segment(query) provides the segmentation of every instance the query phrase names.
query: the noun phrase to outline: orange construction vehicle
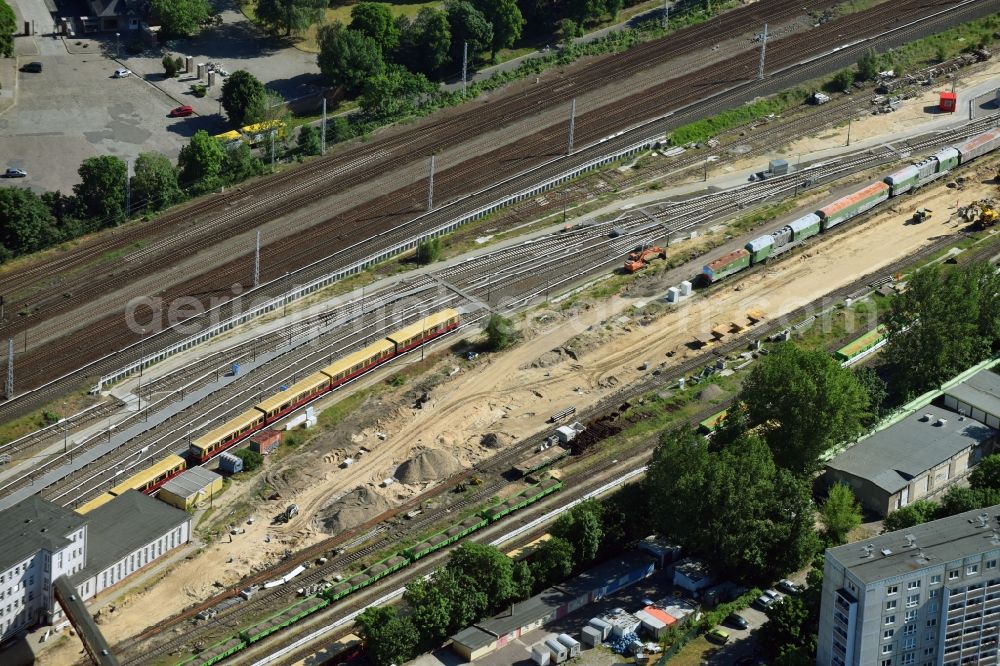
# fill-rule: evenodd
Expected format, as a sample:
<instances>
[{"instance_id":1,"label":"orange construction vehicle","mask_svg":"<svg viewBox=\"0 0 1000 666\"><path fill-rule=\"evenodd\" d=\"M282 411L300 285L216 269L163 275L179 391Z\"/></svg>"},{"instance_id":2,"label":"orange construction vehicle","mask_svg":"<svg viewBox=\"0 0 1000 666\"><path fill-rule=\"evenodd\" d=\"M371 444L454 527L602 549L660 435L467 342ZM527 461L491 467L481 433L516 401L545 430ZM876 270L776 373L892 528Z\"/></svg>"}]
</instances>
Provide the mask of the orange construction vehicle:
<instances>
[{"instance_id":1,"label":"orange construction vehicle","mask_svg":"<svg viewBox=\"0 0 1000 666\"><path fill-rule=\"evenodd\" d=\"M666 251L662 248L658 246L639 247L636 251L630 253L624 264L624 270L628 273L634 273L644 268L653 259L657 258L666 259Z\"/></svg>"}]
</instances>

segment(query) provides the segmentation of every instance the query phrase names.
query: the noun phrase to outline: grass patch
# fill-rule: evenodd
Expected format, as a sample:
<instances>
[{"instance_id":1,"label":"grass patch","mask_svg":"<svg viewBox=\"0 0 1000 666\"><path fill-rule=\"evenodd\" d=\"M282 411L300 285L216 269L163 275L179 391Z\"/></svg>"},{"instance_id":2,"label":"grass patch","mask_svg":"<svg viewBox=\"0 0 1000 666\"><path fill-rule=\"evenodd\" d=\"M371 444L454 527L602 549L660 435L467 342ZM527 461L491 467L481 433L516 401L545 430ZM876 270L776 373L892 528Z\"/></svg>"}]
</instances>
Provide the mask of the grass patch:
<instances>
[{"instance_id":1,"label":"grass patch","mask_svg":"<svg viewBox=\"0 0 1000 666\"><path fill-rule=\"evenodd\" d=\"M681 146L693 143L701 143L722 132L773 115L778 115L803 103L808 96L808 92L801 87L764 99L749 103L737 108L725 111L714 116L683 125L672 132L669 140L672 145Z\"/></svg>"},{"instance_id":2,"label":"grass patch","mask_svg":"<svg viewBox=\"0 0 1000 666\"><path fill-rule=\"evenodd\" d=\"M915 70L954 57L963 52L992 45L995 40L994 34L1000 29L1000 14L994 14L982 19L972 21L947 29L928 37L891 50L883 55L883 66L894 69L898 74Z\"/></svg>"}]
</instances>

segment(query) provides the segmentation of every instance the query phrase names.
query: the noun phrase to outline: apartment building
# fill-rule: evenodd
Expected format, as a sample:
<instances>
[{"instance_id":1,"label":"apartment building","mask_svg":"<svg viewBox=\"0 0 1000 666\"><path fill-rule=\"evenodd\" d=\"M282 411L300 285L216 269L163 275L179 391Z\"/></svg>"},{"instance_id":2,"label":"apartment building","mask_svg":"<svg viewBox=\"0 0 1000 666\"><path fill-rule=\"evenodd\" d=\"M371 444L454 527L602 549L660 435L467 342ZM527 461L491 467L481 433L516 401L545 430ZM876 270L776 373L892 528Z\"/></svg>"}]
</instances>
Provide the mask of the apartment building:
<instances>
[{"instance_id":1,"label":"apartment building","mask_svg":"<svg viewBox=\"0 0 1000 666\"><path fill-rule=\"evenodd\" d=\"M973 511L826 550L817 658L819 666L953 666L977 664L987 666L998 663L998 638L1000 626L1000 505Z\"/></svg>"}]
</instances>

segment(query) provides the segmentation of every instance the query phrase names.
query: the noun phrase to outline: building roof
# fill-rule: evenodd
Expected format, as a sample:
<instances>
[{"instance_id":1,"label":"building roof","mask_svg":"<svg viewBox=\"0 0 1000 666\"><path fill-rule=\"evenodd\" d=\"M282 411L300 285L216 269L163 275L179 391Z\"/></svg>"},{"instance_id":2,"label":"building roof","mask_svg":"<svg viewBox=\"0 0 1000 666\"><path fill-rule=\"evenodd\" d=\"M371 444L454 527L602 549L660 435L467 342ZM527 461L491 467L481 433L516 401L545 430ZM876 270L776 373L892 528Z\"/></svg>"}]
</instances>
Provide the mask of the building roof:
<instances>
[{"instance_id":1,"label":"building roof","mask_svg":"<svg viewBox=\"0 0 1000 666\"><path fill-rule=\"evenodd\" d=\"M1000 538L994 534L994 528L1000 528L1000 504L983 509L966 512L827 550L827 556L850 570L852 574L865 584L913 572L923 568L943 565L972 555L1000 550ZM912 547L906 537L912 537Z\"/></svg>"},{"instance_id":2,"label":"building roof","mask_svg":"<svg viewBox=\"0 0 1000 666\"><path fill-rule=\"evenodd\" d=\"M131 0L89 0L88 5L94 16L99 17L108 17L127 16L136 14L136 10L132 5Z\"/></svg>"},{"instance_id":3,"label":"building roof","mask_svg":"<svg viewBox=\"0 0 1000 666\"><path fill-rule=\"evenodd\" d=\"M475 626L470 626L460 631L451 637L454 643L460 644L468 648L470 652L477 650L490 645L496 641L497 637Z\"/></svg>"},{"instance_id":4,"label":"building roof","mask_svg":"<svg viewBox=\"0 0 1000 666\"><path fill-rule=\"evenodd\" d=\"M135 490L130 490L88 513L87 555L85 568L73 576L72 581L76 586L140 548L152 542L191 519L187 513Z\"/></svg>"},{"instance_id":5,"label":"building roof","mask_svg":"<svg viewBox=\"0 0 1000 666\"><path fill-rule=\"evenodd\" d=\"M687 557L675 563L674 568L675 572L680 573L693 582L697 582L711 575L710 567L705 561L697 558Z\"/></svg>"},{"instance_id":6,"label":"building roof","mask_svg":"<svg viewBox=\"0 0 1000 666\"><path fill-rule=\"evenodd\" d=\"M889 493L896 493L918 476L967 448L987 442L996 435L996 431L978 421L938 407L929 407L927 413L915 413L861 441L829 462L826 467L866 479Z\"/></svg>"},{"instance_id":7,"label":"building roof","mask_svg":"<svg viewBox=\"0 0 1000 666\"><path fill-rule=\"evenodd\" d=\"M655 606L648 606L641 611L658 620L666 626L676 622L677 618L669 614L663 610Z\"/></svg>"},{"instance_id":8,"label":"building roof","mask_svg":"<svg viewBox=\"0 0 1000 666\"><path fill-rule=\"evenodd\" d=\"M572 598L577 598L605 588L612 585L624 576L638 568L650 566L655 560L652 556L644 553L629 553L629 554L611 559L604 563L588 570L568 581L557 586L559 590L565 592Z\"/></svg>"},{"instance_id":9,"label":"building roof","mask_svg":"<svg viewBox=\"0 0 1000 666\"><path fill-rule=\"evenodd\" d=\"M42 499L35 494L0 512L0 533L3 537L0 541L0 570L6 570L30 557L39 550L57 551L69 544L68 536L90 520L73 511Z\"/></svg>"},{"instance_id":10,"label":"building roof","mask_svg":"<svg viewBox=\"0 0 1000 666\"><path fill-rule=\"evenodd\" d=\"M196 466L187 470L162 486L161 492L165 491L179 497L188 498L193 496L211 485L222 476L200 466Z\"/></svg>"},{"instance_id":11,"label":"building roof","mask_svg":"<svg viewBox=\"0 0 1000 666\"><path fill-rule=\"evenodd\" d=\"M962 382L944 391L946 395L950 396L992 415L1000 415L1000 375L987 368L978 372Z\"/></svg>"}]
</instances>

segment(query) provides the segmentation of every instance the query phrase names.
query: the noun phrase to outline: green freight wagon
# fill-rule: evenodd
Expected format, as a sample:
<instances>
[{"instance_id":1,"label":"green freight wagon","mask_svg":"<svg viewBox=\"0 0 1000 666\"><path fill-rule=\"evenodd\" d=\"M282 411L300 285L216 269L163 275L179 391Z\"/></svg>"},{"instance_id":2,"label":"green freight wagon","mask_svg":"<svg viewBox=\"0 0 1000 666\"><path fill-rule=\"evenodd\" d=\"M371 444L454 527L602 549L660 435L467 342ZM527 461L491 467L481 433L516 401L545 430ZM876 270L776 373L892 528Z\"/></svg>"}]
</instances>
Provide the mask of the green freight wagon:
<instances>
[{"instance_id":1,"label":"green freight wagon","mask_svg":"<svg viewBox=\"0 0 1000 666\"><path fill-rule=\"evenodd\" d=\"M362 585L362 587L369 585L403 568L409 564L409 560L407 558L397 554L389 557L365 569L361 574L368 578Z\"/></svg>"},{"instance_id":2,"label":"green freight wagon","mask_svg":"<svg viewBox=\"0 0 1000 666\"><path fill-rule=\"evenodd\" d=\"M177 666L210 666L217 663L238 652L246 647L247 643L238 637L230 637L203 650L198 654L188 659L178 663Z\"/></svg>"},{"instance_id":3,"label":"green freight wagon","mask_svg":"<svg viewBox=\"0 0 1000 666\"><path fill-rule=\"evenodd\" d=\"M255 624L241 632L241 637L248 644L258 641L279 630L288 626L328 605L325 599L313 597L299 601L287 608Z\"/></svg>"},{"instance_id":4,"label":"green freight wagon","mask_svg":"<svg viewBox=\"0 0 1000 666\"><path fill-rule=\"evenodd\" d=\"M533 503L545 496L559 490L562 486L562 482L554 478L549 478L537 484L530 486L509 498L483 510L482 515L492 523L509 514Z\"/></svg>"},{"instance_id":5,"label":"green freight wagon","mask_svg":"<svg viewBox=\"0 0 1000 666\"><path fill-rule=\"evenodd\" d=\"M721 279L746 268L750 265L750 254L744 247L740 249L730 252L720 257L704 266L703 272L710 283Z\"/></svg>"},{"instance_id":6,"label":"green freight wagon","mask_svg":"<svg viewBox=\"0 0 1000 666\"><path fill-rule=\"evenodd\" d=\"M815 212L823 219L822 229L826 230L868 210L888 199L890 190L889 185L882 181L878 181L837 200Z\"/></svg>"},{"instance_id":7,"label":"green freight wagon","mask_svg":"<svg viewBox=\"0 0 1000 666\"><path fill-rule=\"evenodd\" d=\"M855 359L862 354L874 348L887 339L888 334L884 326L880 325L879 326L852 341L835 352L835 357L842 362L849 362Z\"/></svg>"},{"instance_id":8,"label":"green freight wagon","mask_svg":"<svg viewBox=\"0 0 1000 666\"><path fill-rule=\"evenodd\" d=\"M433 535L421 543L407 550L406 555L411 561L415 561L435 551L445 547L478 530L487 524L486 519L479 516L472 516L459 523Z\"/></svg>"},{"instance_id":9,"label":"green freight wagon","mask_svg":"<svg viewBox=\"0 0 1000 666\"><path fill-rule=\"evenodd\" d=\"M705 419L699 423L699 431L704 434L711 434L726 415L729 409L724 409Z\"/></svg>"}]
</instances>

